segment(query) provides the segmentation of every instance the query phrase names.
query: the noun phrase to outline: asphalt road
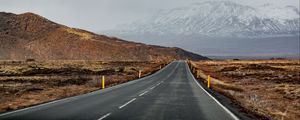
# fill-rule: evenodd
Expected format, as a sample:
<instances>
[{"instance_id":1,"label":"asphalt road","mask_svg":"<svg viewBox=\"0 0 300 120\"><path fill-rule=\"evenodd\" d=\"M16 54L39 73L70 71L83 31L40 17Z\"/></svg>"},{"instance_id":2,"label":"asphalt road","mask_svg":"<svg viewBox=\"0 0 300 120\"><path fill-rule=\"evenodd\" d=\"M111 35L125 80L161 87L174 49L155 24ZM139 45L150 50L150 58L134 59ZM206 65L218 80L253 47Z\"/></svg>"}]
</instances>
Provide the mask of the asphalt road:
<instances>
[{"instance_id":1,"label":"asphalt road","mask_svg":"<svg viewBox=\"0 0 300 120\"><path fill-rule=\"evenodd\" d=\"M192 75L187 65L184 61L176 61L178 62L173 62L166 67L152 75L144 78L119 85L87 94L64 99L19 110L1 114L0 115L0 120L54 120L66 119L75 120L75 119L82 120L99 120L103 119L112 120L122 120L126 119L131 120L234 120L238 119L235 115L222 105L214 98L205 91Z\"/></svg>"}]
</instances>

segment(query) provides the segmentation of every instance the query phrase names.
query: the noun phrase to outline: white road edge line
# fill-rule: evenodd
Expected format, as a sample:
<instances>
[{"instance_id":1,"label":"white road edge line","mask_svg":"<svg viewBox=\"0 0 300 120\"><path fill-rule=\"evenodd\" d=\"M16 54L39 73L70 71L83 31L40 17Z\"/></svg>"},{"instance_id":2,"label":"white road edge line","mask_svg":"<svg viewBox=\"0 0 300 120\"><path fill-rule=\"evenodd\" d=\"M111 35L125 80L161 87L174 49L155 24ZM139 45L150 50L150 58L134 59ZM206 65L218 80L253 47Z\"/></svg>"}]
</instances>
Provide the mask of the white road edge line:
<instances>
[{"instance_id":1,"label":"white road edge line","mask_svg":"<svg viewBox=\"0 0 300 120\"><path fill-rule=\"evenodd\" d=\"M77 98L82 96L75 96L67 98L66 98L52 101L47 103L45 103L38 105L34 106L21 109L13 111L0 114L0 117L15 113L20 112L31 109L34 109L40 107L45 106L59 102L62 102L74 99L78 99Z\"/></svg>"},{"instance_id":2,"label":"white road edge line","mask_svg":"<svg viewBox=\"0 0 300 120\"><path fill-rule=\"evenodd\" d=\"M102 120L109 116L110 115L112 114L110 113L108 113L106 114L97 120Z\"/></svg>"},{"instance_id":3,"label":"white road edge line","mask_svg":"<svg viewBox=\"0 0 300 120\"><path fill-rule=\"evenodd\" d=\"M241 120L235 115L228 109L224 106L215 98L206 91L196 80L192 74L190 70L191 69L188 69L190 74L191 75L193 79L200 88L209 96L220 106L235 120Z\"/></svg>"},{"instance_id":4,"label":"white road edge line","mask_svg":"<svg viewBox=\"0 0 300 120\"><path fill-rule=\"evenodd\" d=\"M124 107L129 104L135 100L137 99L135 98L132 99L126 103L121 106L119 106L119 110L120 109Z\"/></svg>"},{"instance_id":5,"label":"white road edge line","mask_svg":"<svg viewBox=\"0 0 300 120\"><path fill-rule=\"evenodd\" d=\"M145 94L149 92L150 91L146 91L142 93L138 96L143 96Z\"/></svg>"}]
</instances>

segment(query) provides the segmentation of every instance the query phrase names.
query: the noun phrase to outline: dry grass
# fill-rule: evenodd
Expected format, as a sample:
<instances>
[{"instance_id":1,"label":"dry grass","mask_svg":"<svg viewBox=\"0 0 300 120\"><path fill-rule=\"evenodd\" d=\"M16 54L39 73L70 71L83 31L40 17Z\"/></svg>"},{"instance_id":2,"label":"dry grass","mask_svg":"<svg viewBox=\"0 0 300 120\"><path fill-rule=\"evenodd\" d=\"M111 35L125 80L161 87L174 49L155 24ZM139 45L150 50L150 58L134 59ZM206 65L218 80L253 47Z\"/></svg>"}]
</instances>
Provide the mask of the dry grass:
<instances>
[{"instance_id":1,"label":"dry grass","mask_svg":"<svg viewBox=\"0 0 300 120\"><path fill-rule=\"evenodd\" d=\"M65 28L63 29L69 33L77 35L82 39L85 40L89 40L93 38L95 36L87 32L84 32L74 28Z\"/></svg>"},{"instance_id":2,"label":"dry grass","mask_svg":"<svg viewBox=\"0 0 300 120\"><path fill-rule=\"evenodd\" d=\"M22 61L0 61L0 112L2 112L17 109L53 100L86 93L100 89L101 84L100 80L102 75L106 75L106 87L112 86L133 80L138 78L138 71L143 70L143 77L158 70L162 63L146 62L113 62L91 61L40 61L36 62L34 61L30 62Z\"/></svg>"},{"instance_id":3,"label":"dry grass","mask_svg":"<svg viewBox=\"0 0 300 120\"><path fill-rule=\"evenodd\" d=\"M220 82L215 82L219 84L213 84L212 88L221 93L222 93L238 102L240 105L249 111L265 117L267 118L279 120L287 119L288 120L298 120L300 117L300 60L248 60L246 61L205 61L193 62L194 66L201 70L204 75L210 75L214 77L213 81L222 81Z\"/></svg>"}]
</instances>

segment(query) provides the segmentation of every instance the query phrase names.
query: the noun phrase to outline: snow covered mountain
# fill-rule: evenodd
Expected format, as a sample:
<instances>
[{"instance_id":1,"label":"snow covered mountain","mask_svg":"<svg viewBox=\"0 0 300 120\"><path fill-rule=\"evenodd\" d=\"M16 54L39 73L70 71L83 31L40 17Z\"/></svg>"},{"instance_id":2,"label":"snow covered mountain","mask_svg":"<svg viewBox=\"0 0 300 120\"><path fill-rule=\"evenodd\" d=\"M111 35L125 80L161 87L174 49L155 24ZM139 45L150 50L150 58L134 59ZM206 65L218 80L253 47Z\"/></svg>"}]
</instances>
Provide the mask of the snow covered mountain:
<instances>
[{"instance_id":1,"label":"snow covered mountain","mask_svg":"<svg viewBox=\"0 0 300 120\"><path fill-rule=\"evenodd\" d=\"M271 4L267 4L257 7L253 7L232 2L226 1L212 1L208 2L196 3L192 5L168 10L163 10L149 18L129 24L120 26L112 31L105 32L106 34L120 37L126 39L144 43L179 47L209 56L281 56L291 56L300 58L300 15L299 8L292 6L284 6L279 7Z\"/></svg>"},{"instance_id":2,"label":"snow covered mountain","mask_svg":"<svg viewBox=\"0 0 300 120\"><path fill-rule=\"evenodd\" d=\"M196 3L190 6L178 8L160 12L149 19L121 27L117 34L154 34L158 35L173 34L187 35L198 34L208 35L231 36L252 37L250 36L287 35L292 35L299 34L300 29L299 26L300 25L299 10L298 8L292 6L278 7L273 6L270 4L266 4L257 8L252 7L234 3L233 2L225 1L219 2L214 1L208 2Z\"/></svg>"}]
</instances>

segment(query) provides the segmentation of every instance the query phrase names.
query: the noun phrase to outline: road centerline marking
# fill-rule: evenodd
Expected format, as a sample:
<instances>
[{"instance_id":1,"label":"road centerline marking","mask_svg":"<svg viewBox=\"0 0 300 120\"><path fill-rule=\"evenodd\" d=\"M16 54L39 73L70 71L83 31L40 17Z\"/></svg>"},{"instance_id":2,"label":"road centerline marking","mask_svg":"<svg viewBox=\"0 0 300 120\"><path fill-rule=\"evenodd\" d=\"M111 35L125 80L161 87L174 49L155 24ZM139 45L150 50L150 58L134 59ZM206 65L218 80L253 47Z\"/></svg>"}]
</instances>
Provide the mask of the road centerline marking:
<instances>
[{"instance_id":1,"label":"road centerline marking","mask_svg":"<svg viewBox=\"0 0 300 120\"><path fill-rule=\"evenodd\" d=\"M155 88L157 86L154 86L150 88L151 90Z\"/></svg>"},{"instance_id":2,"label":"road centerline marking","mask_svg":"<svg viewBox=\"0 0 300 120\"><path fill-rule=\"evenodd\" d=\"M121 106L119 106L119 110L120 109L124 107L132 102L136 100L136 98L134 98L132 99Z\"/></svg>"},{"instance_id":3,"label":"road centerline marking","mask_svg":"<svg viewBox=\"0 0 300 120\"><path fill-rule=\"evenodd\" d=\"M138 96L143 96L145 94L149 92L150 91L146 91L142 93Z\"/></svg>"},{"instance_id":4,"label":"road centerline marking","mask_svg":"<svg viewBox=\"0 0 300 120\"><path fill-rule=\"evenodd\" d=\"M110 115L112 114L110 113L108 113L106 114L97 120L102 120L109 116Z\"/></svg>"}]
</instances>

